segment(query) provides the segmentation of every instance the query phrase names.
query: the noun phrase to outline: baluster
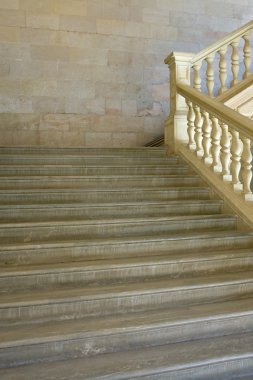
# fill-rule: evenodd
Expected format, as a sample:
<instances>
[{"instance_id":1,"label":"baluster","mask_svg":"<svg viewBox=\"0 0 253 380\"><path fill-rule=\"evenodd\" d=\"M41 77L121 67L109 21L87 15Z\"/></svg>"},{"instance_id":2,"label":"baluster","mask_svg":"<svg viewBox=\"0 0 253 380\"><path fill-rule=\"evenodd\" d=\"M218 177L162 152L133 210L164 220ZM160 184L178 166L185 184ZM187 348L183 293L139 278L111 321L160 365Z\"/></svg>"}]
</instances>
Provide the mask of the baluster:
<instances>
[{"instance_id":1,"label":"baluster","mask_svg":"<svg viewBox=\"0 0 253 380\"><path fill-rule=\"evenodd\" d=\"M212 162L210 154L211 142L211 130L212 130L210 122L210 118L208 112L204 111L202 112L203 118L203 142L202 140L204 154L203 156L203 160L207 165L212 163L210 162Z\"/></svg>"},{"instance_id":2,"label":"baluster","mask_svg":"<svg viewBox=\"0 0 253 380\"><path fill-rule=\"evenodd\" d=\"M202 157L203 153L202 146L202 120L200 108L200 107L196 105L194 106L195 118L195 123L194 121L195 129L195 137L194 135L196 146L196 153L197 157Z\"/></svg>"},{"instance_id":3,"label":"baluster","mask_svg":"<svg viewBox=\"0 0 253 380\"><path fill-rule=\"evenodd\" d=\"M215 54L211 54L206 58L207 66L206 75L207 87L209 96L213 97L214 79L214 70L213 66L214 58Z\"/></svg>"},{"instance_id":4,"label":"baluster","mask_svg":"<svg viewBox=\"0 0 253 380\"><path fill-rule=\"evenodd\" d=\"M233 188L235 192L241 192L242 190L242 185L239 178L239 175L241 167L241 161L240 163L242 150L241 146L241 142L239 138L239 132L235 130L231 130L232 137L231 152L231 168L232 180Z\"/></svg>"},{"instance_id":5,"label":"baluster","mask_svg":"<svg viewBox=\"0 0 253 380\"><path fill-rule=\"evenodd\" d=\"M231 65L232 75L233 75L233 79L230 84L231 86L231 87L238 83L239 81L238 77L239 69L239 55L238 51L239 39L240 38L236 39L231 43L232 50L231 61L232 61Z\"/></svg>"},{"instance_id":6,"label":"baluster","mask_svg":"<svg viewBox=\"0 0 253 380\"><path fill-rule=\"evenodd\" d=\"M202 65L202 62L198 62L198 63L193 64L194 74L194 88L198 90L199 91L201 91L201 82L200 69Z\"/></svg>"},{"instance_id":7,"label":"baluster","mask_svg":"<svg viewBox=\"0 0 253 380\"><path fill-rule=\"evenodd\" d=\"M245 70L243 75L243 79L246 79L250 74L251 56L251 51L250 42L251 32L247 32L243 37L244 41L245 41L243 50L244 54L244 62Z\"/></svg>"},{"instance_id":8,"label":"baluster","mask_svg":"<svg viewBox=\"0 0 253 380\"><path fill-rule=\"evenodd\" d=\"M194 115L193 105L191 101L187 100L186 102L188 106L187 123L188 126L187 131L189 139L188 144L189 149L191 150L195 150L195 143L194 136L195 132L194 127L195 113Z\"/></svg>"},{"instance_id":9,"label":"baluster","mask_svg":"<svg viewBox=\"0 0 253 380\"><path fill-rule=\"evenodd\" d=\"M218 52L220 56L219 66L220 80L220 85L219 94L221 94L227 90L226 83L227 75L227 71L226 56L227 46L223 46Z\"/></svg>"},{"instance_id":10,"label":"baluster","mask_svg":"<svg viewBox=\"0 0 253 380\"><path fill-rule=\"evenodd\" d=\"M251 147L251 143L249 139L243 136L242 135L243 150L241 159L242 163L242 174L243 192L245 200L248 200L253 201L253 195L250 187L252 178L252 158Z\"/></svg>"},{"instance_id":11,"label":"baluster","mask_svg":"<svg viewBox=\"0 0 253 380\"><path fill-rule=\"evenodd\" d=\"M211 117L212 123L212 127L211 138L212 140L211 153L213 161L211 167L214 172L220 172L221 170L219 156L220 158L220 138L221 134L218 119L214 116Z\"/></svg>"},{"instance_id":12,"label":"baluster","mask_svg":"<svg viewBox=\"0 0 253 380\"><path fill-rule=\"evenodd\" d=\"M224 123L221 123L222 136L221 137L221 152L220 156L222 168L222 175L223 181L231 181L232 177L230 173L230 141L228 129L228 125Z\"/></svg>"}]
</instances>

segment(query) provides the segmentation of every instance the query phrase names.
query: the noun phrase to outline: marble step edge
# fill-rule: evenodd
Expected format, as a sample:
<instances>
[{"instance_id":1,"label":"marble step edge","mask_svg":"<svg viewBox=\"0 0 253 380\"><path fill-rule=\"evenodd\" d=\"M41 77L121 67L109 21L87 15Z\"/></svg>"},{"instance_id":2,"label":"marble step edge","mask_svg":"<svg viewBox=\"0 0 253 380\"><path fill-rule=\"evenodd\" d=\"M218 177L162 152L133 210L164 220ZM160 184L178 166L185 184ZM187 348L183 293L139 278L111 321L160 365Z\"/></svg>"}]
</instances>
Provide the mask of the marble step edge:
<instances>
[{"instance_id":1,"label":"marble step edge","mask_svg":"<svg viewBox=\"0 0 253 380\"><path fill-rule=\"evenodd\" d=\"M126 316L107 316L103 318L83 319L72 321L65 321L49 322L42 324L38 323L13 327L10 329L6 328L0 332L2 337L0 344L0 368L50 360L92 356L107 353L140 349L144 348L208 338L223 335L233 335L241 333L249 333L253 331L253 308L252 299L246 299L213 304L202 305L179 309L145 313L131 313Z\"/></svg>"},{"instance_id":2,"label":"marble step edge","mask_svg":"<svg viewBox=\"0 0 253 380\"><path fill-rule=\"evenodd\" d=\"M235 249L252 249L253 245L253 237L252 233L243 233L235 231L215 231L210 232L202 231L199 233L176 234L173 236L140 236L132 238L125 237L120 239L96 239L92 241L60 241L37 243L20 243L4 244L0 245L0 258L1 266L21 264L26 265L34 264L35 265L46 263L55 263L72 261L95 260L136 257L136 255L144 257L150 255L159 256L165 253L180 253L184 252L187 245L187 252L200 251L204 253L212 250Z\"/></svg>"},{"instance_id":3,"label":"marble step edge","mask_svg":"<svg viewBox=\"0 0 253 380\"><path fill-rule=\"evenodd\" d=\"M177 162L181 162L183 160L177 155L157 155L158 151L154 155L150 154L151 152L144 156L140 155L139 157L128 155L127 156L119 154L119 152L112 152L108 156L107 154L103 155L103 152L99 153L99 151L96 155L88 154L92 152L87 152L87 154L81 155L71 154L69 151L68 154L54 156L47 156L39 151L36 152L36 155L32 155L28 153L27 154L23 153L22 154L8 153L9 152L3 153L0 146L0 159L8 160L8 159L12 160L16 160L20 159L29 160L33 159L36 160L49 160L53 159L66 160L70 159L79 160L94 160L99 159L97 160L108 159L119 159L142 160L148 159L152 160L152 159L156 160ZM132 152L127 152L130 153Z\"/></svg>"},{"instance_id":4,"label":"marble step edge","mask_svg":"<svg viewBox=\"0 0 253 380\"><path fill-rule=\"evenodd\" d=\"M132 190L128 191L109 191L109 189L101 191L97 190L91 191L67 191L47 191L43 190L39 192L26 191L20 192L18 190L12 191L6 191L4 192L0 191L0 204L3 205L7 204L11 205L24 204L53 204L58 203L62 204L69 203L82 202L85 204L95 203L93 204L106 203L112 203L110 204L118 203L141 202L150 201L157 202L161 200L167 200L168 202L172 200L199 200L210 199L210 189L201 187L189 188L191 187L178 188L174 188L153 189Z\"/></svg>"},{"instance_id":5,"label":"marble step edge","mask_svg":"<svg viewBox=\"0 0 253 380\"><path fill-rule=\"evenodd\" d=\"M251 271L243 271L245 272L215 274L192 277L168 279L164 278L158 280L154 279L146 282L121 283L116 285L110 284L103 286L96 285L91 287L78 287L74 288L64 287L60 289L40 290L32 292L23 292L12 294L7 293L1 295L0 304L0 309L11 307L30 305L51 304L60 304L63 302L74 302L80 300L99 300L133 296L155 294L160 294L170 292L179 292L183 290L192 290L205 288L205 289L232 285L247 284L253 284L253 276Z\"/></svg>"},{"instance_id":6,"label":"marble step edge","mask_svg":"<svg viewBox=\"0 0 253 380\"><path fill-rule=\"evenodd\" d=\"M192 192L200 191L205 192L210 191L210 188L207 186L177 186L173 187L166 188L162 187L161 188L157 187L155 189L151 188L127 188L116 189L118 188L110 189L106 188L106 189L101 188L97 189L81 189L77 188L73 189L28 189L30 190L24 189L14 189L8 190L8 194L6 194L6 190L0 188L0 196L3 195L22 194L20 195L35 194L77 194L91 193L104 194L113 193L113 194L117 193L121 194L127 192L128 194L135 193L141 193L145 192L146 193L151 192L155 194L161 192L167 192L178 191L185 192L183 191Z\"/></svg>"},{"instance_id":7,"label":"marble step edge","mask_svg":"<svg viewBox=\"0 0 253 380\"><path fill-rule=\"evenodd\" d=\"M190 342L184 342L134 350L130 352L121 352L101 355L93 357L75 359L69 360L35 364L21 367L5 369L0 370L1 380L12 380L15 378L22 380L33 379L36 373L36 380L47 380L51 377L55 380L62 380L63 372L66 379L79 380L83 379L86 380L134 380L138 379L157 380L210 380L217 379L222 380L236 378L237 379L250 376L253 372L253 354L252 349L253 333L221 337L213 337L206 340L198 340Z\"/></svg>"},{"instance_id":8,"label":"marble step edge","mask_svg":"<svg viewBox=\"0 0 253 380\"><path fill-rule=\"evenodd\" d=\"M42 363L14 368L4 369L0 371L1 379L6 380L11 380L15 378L22 380L32 379L35 373L37 380L47 380L52 377L55 380L62 380L62 374L66 379L81 380L134 380L138 379L157 380L207 380L231 378L238 376L246 376L253 372L253 333L216 337L188 342L184 342L140 349L126 352L109 353L102 355L91 357L65 360L48 363Z\"/></svg>"},{"instance_id":9,"label":"marble step edge","mask_svg":"<svg viewBox=\"0 0 253 380\"><path fill-rule=\"evenodd\" d=\"M201 221L202 223L210 221L216 221L232 222L236 223L238 218L236 215L228 214L204 214L204 215L164 216L136 217L138 216L120 218L106 219L79 220L63 221L65 220L55 221L18 222L4 223L0 224L0 234L6 230L11 228L12 230L15 228L26 229L24 228L36 229L42 227L66 227L71 226L75 227L88 226L100 227L107 226L115 226L122 228L127 225L132 225L136 226L140 225L144 226L145 225L164 223L177 222L181 222L183 223L193 221Z\"/></svg>"},{"instance_id":10,"label":"marble step edge","mask_svg":"<svg viewBox=\"0 0 253 380\"><path fill-rule=\"evenodd\" d=\"M177 166L184 167L188 165L181 162L183 161L165 159L167 158L143 158L115 157L105 158L107 157L81 158L75 158L71 157L67 158L45 157L35 157L25 158L21 157L3 158L0 157L0 167L6 166L7 167L35 167L39 166L44 167L53 167L51 166L60 167L87 167L93 166L106 167L116 167L120 166L127 167L139 166L143 167L150 166L155 167L153 166L166 167L164 166L173 167Z\"/></svg>"},{"instance_id":11,"label":"marble step edge","mask_svg":"<svg viewBox=\"0 0 253 380\"><path fill-rule=\"evenodd\" d=\"M52 288L47 290L13 294L8 293L1 295L0 306L0 323L2 327L7 326L54 320L78 319L79 318L121 314L122 313L155 310L171 307L172 308L196 304L215 302L219 302L240 297L246 298L252 296L253 286L253 279L252 272L242 272L236 273L190 278L134 283L98 287L64 288L59 289Z\"/></svg>"},{"instance_id":12,"label":"marble step edge","mask_svg":"<svg viewBox=\"0 0 253 380\"><path fill-rule=\"evenodd\" d=\"M58 286L74 284L98 284L132 282L142 278L146 281L149 279L168 278L166 279L190 276L199 276L203 274L218 273L227 273L235 271L244 271L253 267L253 250L248 250L232 250L206 253L205 256L195 253L167 255L162 256L134 258L130 259L106 260L79 262L66 261L65 263L37 265L17 266L3 266L0 275L0 282L1 294L8 289L9 292L27 289L35 289L49 287L53 285Z\"/></svg>"},{"instance_id":13,"label":"marble step edge","mask_svg":"<svg viewBox=\"0 0 253 380\"><path fill-rule=\"evenodd\" d=\"M103 154L114 153L120 154L127 153L127 154L136 152L137 153L147 153L149 157L152 153L153 155L160 154L166 155L166 152L164 148L154 147L156 148L142 147L131 147L125 148L118 147L113 148L107 147L100 148L78 147L61 147L23 146L0 146L0 154L10 154L10 152L24 152L31 154L32 152L45 154L45 152L52 153L56 152L61 153L69 153L73 152L94 154L97 155L98 153ZM178 155L171 155L172 157L175 156L175 157Z\"/></svg>"},{"instance_id":14,"label":"marble step edge","mask_svg":"<svg viewBox=\"0 0 253 380\"><path fill-rule=\"evenodd\" d=\"M185 185L190 184L199 185L204 183L198 175L185 174L185 176L175 174L158 176L155 174L153 175L141 176L134 174L135 175L117 176L118 175L112 176L111 175L105 176L56 176L50 176L50 178L38 176L5 177L1 177L1 188L5 189L9 186L14 185L16 186L23 185L31 186L37 185L38 188L44 185L45 187L50 189L57 185L60 189L66 186L73 188L77 187L82 188L95 186L105 186L111 188L117 186L118 188L122 187L124 188L138 187L142 186L154 188L156 186L176 186L181 184Z\"/></svg>"},{"instance_id":15,"label":"marble step edge","mask_svg":"<svg viewBox=\"0 0 253 380\"><path fill-rule=\"evenodd\" d=\"M156 243L163 242L170 243L181 241L185 244L188 244L191 240L195 240L218 239L222 242L223 239L230 238L249 239L252 244L249 248L253 247L253 232L229 231L207 231L204 230L196 232L192 231L189 233L177 233L169 235L139 236L119 238L109 238L86 240L57 241L51 242L45 242L41 244L26 242L27 243L0 244L0 252L16 250L22 251L23 250L36 250L50 248L56 249L71 248L86 246L88 247L107 246L130 245L135 245L148 242L148 244L153 242ZM187 248L190 252L190 247Z\"/></svg>"},{"instance_id":16,"label":"marble step edge","mask_svg":"<svg viewBox=\"0 0 253 380\"><path fill-rule=\"evenodd\" d=\"M132 173L134 174L123 174L115 175L117 174L107 175L97 175L87 176L83 177L82 175L75 175L71 176L69 175L65 177L63 175L59 178L58 176L51 175L50 180L60 180L64 181L79 180L85 181L94 180L100 180L102 181L107 180L109 181L114 179L119 180L135 180L144 181L148 180L149 181L153 179L156 180L165 180L182 179L186 178L200 179L199 175L192 173L187 173L183 175L179 173L180 174L144 174L140 178L138 174ZM33 175L31 178L27 177L19 176L13 177L1 177L1 180L18 181L16 180L25 181L36 181L42 177ZM43 177L42 180L49 180L49 179Z\"/></svg>"},{"instance_id":17,"label":"marble step edge","mask_svg":"<svg viewBox=\"0 0 253 380\"><path fill-rule=\"evenodd\" d=\"M172 200L168 202L167 200L150 201L148 200L141 202L130 201L129 203L124 202L124 203L119 202L111 203L103 203L101 202L97 204L93 203L88 204L80 203L74 202L76 203L52 204L23 204L11 205L12 209L18 209L25 210L29 209L34 210L41 209L43 210L48 208L51 209L52 207L58 209L65 208L72 209L86 208L90 209L95 208L102 208L107 207L111 209L121 207L121 206L128 207L152 207L150 206L159 207L171 206L180 207L178 206L186 207L190 205L195 206L201 206L208 205L213 206L222 207L224 203L223 200L216 199L198 200L194 199L190 200L186 199L187 200ZM0 205L0 210L10 210L10 205Z\"/></svg>"},{"instance_id":18,"label":"marble step edge","mask_svg":"<svg viewBox=\"0 0 253 380\"><path fill-rule=\"evenodd\" d=\"M92 221L88 222L43 222L36 223L34 226L33 223L25 223L2 225L0 229L0 235L2 243L15 242L25 243L33 241L39 243L46 241L56 241L61 240L66 241L74 239L78 242L79 240L92 239L115 238L127 236L132 237L141 235L144 236L151 236L155 235L162 236L179 233L183 229L196 232L204 230L207 231L218 231L236 230L237 226L237 219L234 215L228 216L220 214L219 215L199 217L194 218L194 216L179 218L156 218L146 221L144 219L137 222L135 220L124 222L117 219L115 223L111 221L110 222L96 223Z\"/></svg>"},{"instance_id":19,"label":"marble step edge","mask_svg":"<svg viewBox=\"0 0 253 380\"><path fill-rule=\"evenodd\" d=\"M146 160L144 164L137 163L133 163L132 165L125 163L125 159L121 165L117 159L117 163L107 164L102 165L99 163L93 165L87 164L61 164L54 163L50 164L20 164L6 165L4 162L3 165L0 161L0 171L5 170L21 170L25 169L28 170L39 169L40 171L53 168L56 169L90 169L88 168L97 169L108 169L112 168L129 169L137 169L135 170L142 169L169 169L173 170L176 169L181 170L188 169L190 172L190 168L187 164L179 163L168 163L164 162L163 164L156 164L151 161L149 162Z\"/></svg>"}]
</instances>

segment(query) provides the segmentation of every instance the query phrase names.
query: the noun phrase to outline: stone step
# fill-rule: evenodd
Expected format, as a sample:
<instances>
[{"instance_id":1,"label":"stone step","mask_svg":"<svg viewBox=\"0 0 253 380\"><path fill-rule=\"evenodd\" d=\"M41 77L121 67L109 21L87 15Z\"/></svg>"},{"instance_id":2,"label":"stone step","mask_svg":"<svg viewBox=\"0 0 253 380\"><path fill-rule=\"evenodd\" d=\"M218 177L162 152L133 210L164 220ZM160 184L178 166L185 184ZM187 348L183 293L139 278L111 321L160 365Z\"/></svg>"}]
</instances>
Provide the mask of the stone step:
<instances>
[{"instance_id":1,"label":"stone step","mask_svg":"<svg viewBox=\"0 0 253 380\"><path fill-rule=\"evenodd\" d=\"M163 174L167 175L172 174L186 174L191 172L190 168L186 165L159 165L125 166L121 165L109 166L78 166L66 165L22 166L6 166L2 165L0 168L0 177L5 176L3 177L10 176L8 177L17 176L76 176L109 175L142 175Z\"/></svg>"},{"instance_id":2,"label":"stone step","mask_svg":"<svg viewBox=\"0 0 253 380\"><path fill-rule=\"evenodd\" d=\"M125 237L115 238L76 240L70 241L31 243L16 243L2 244L0 247L0 265L32 264L53 263L75 261L94 260L124 258L150 256L148 255L159 256L165 253L173 253L185 252L187 246L187 252L207 252L213 250L253 248L253 234L249 232L225 231L199 231L198 233L192 232L173 234L162 236L147 236Z\"/></svg>"},{"instance_id":3,"label":"stone step","mask_svg":"<svg viewBox=\"0 0 253 380\"><path fill-rule=\"evenodd\" d=\"M173 175L144 175L140 177L139 175L101 176L97 177L97 176L86 177L80 176L52 176L48 177L46 176L42 177L38 176L28 177L1 177L0 189L30 189L35 188L39 189L70 188L91 188L89 189L98 188L108 189L117 188L139 188L137 187L145 188L183 186L198 186L203 185L203 181L196 175L191 175L187 174L183 175L179 174Z\"/></svg>"},{"instance_id":4,"label":"stone step","mask_svg":"<svg viewBox=\"0 0 253 380\"><path fill-rule=\"evenodd\" d=\"M134 380L138 379L153 380L188 380L192 379L197 380L238 380L243 377L250 376L253 372L253 333L244 334L220 337L215 337L171 344L167 344L157 347L144 348L127 352L111 353L92 357L73 359L66 359L62 361L34 364L29 366L25 366L0 370L0 375L2 380L14 380L12 379L24 380L36 378L38 380L46 380L50 379L59 380L65 379L80 380Z\"/></svg>"},{"instance_id":5,"label":"stone step","mask_svg":"<svg viewBox=\"0 0 253 380\"><path fill-rule=\"evenodd\" d=\"M122 189L111 189L99 190L95 189L92 191L89 189L60 189L48 190L44 189L16 190L10 190L7 192L3 190L0 190L0 205L13 204L30 204L34 203L38 204L53 203L57 203L61 204L66 203L82 202L86 204L93 203L106 203L142 201L155 201L168 200L199 200L209 199L209 187L185 187L158 188L152 189L132 189L126 188L125 191Z\"/></svg>"},{"instance_id":6,"label":"stone step","mask_svg":"<svg viewBox=\"0 0 253 380\"><path fill-rule=\"evenodd\" d=\"M39 146L33 147L28 146L26 147L0 147L0 155L21 155L44 156L48 157L52 156L54 157L71 156L92 156L99 157L97 156L126 157L158 157L166 157L166 150L163 148L149 148L145 147L129 148L96 148L72 147L68 148L40 147ZM172 155L171 157L176 157Z\"/></svg>"},{"instance_id":7,"label":"stone step","mask_svg":"<svg viewBox=\"0 0 253 380\"><path fill-rule=\"evenodd\" d=\"M253 249L245 249L237 250L232 250L214 251L209 252L165 253L160 256L122 259L75 262L68 262L53 264L30 265L28 266L23 265L2 267L0 275L0 292L15 292L26 289L38 289L52 287L68 286L97 284L120 283L134 282L140 279L147 280L160 277L173 278L202 275L206 274L235 272L250 270L253 268Z\"/></svg>"},{"instance_id":8,"label":"stone step","mask_svg":"<svg viewBox=\"0 0 253 380\"><path fill-rule=\"evenodd\" d=\"M63 156L46 156L42 155L38 156L24 155L15 156L11 155L0 155L0 166L25 166L34 166L38 165L47 166L53 165L60 166L64 165L69 166L118 166L122 165L123 166L156 165L162 166L167 165L171 166L179 164L179 160L178 156L162 157L153 157L152 155L145 157L132 157L116 155L117 156Z\"/></svg>"},{"instance_id":9,"label":"stone step","mask_svg":"<svg viewBox=\"0 0 253 380\"><path fill-rule=\"evenodd\" d=\"M252 296L253 288L252 272L219 274L191 278L167 279L146 282L108 285L87 287L59 288L54 288L30 292L6 293L1 295L0 304L0 326L15 324L25 324L33 322L74 319L96 316L113 315L124 313L173 308L196 304L219 302Z\"/></svg>"},{"instance_id":10,"label":"stone step","mask_svg":"<svg viewBox=\"0 0 253 380\"><path fill-rule=\"evenodd\" d=\"M68 204L51 204L11 205L0 205L0 223L12 222L47 221L82 219L100 219L105 218L110 219L132 217L145 217L145 218L158 216L162 217L166 216L199 215L206 215L219 214L222 210L223 202L219 200L181 200L179 201L163 201L153 202L151 201L135 203L112 204L102 203L97 205L91 204L76 203Z\"/></svg>"},{"instance_id":11,"label":"stone step","mask_svg":"<svg viewBox=\"0 0 253 380\"><path fill-rule=\"evenodd\" d=\"M1 224L0 237L2 243L15 242L45 242L61 240L63 241L96 238L124 237L125 236L133 237L138 236L156 236L180 232L181 231L208 231L217 230L221 231L230 230L235 230L237 223L237 218L232 215L219 214L217 215L208 215L162 217L136 218L106 220L94 220L88 221L84 220L60 221L11 223L7 224Z\"/></svg>"},{"instance_id":12,"label":"stone step","mask_svg":"<svg viewBox=\"0 0 253 380\"><path fill-rule=\"evenodd\" d=\"M113 352L135 350L149 347L200 339L207 339L211 337L222 335L231 335L253 331L253 299L249 298L239 300L193 306L179 309L168 309L143 313L132 313L115 316L106 316L102 318L89 318L72 321L62 321L50 322L42 324L38 323L26 325L0 328L1 337L0 348L0 368L5 368L27 364L57 360L64 360L72 358L90 357Z\"/></svg>"}]
</instances>

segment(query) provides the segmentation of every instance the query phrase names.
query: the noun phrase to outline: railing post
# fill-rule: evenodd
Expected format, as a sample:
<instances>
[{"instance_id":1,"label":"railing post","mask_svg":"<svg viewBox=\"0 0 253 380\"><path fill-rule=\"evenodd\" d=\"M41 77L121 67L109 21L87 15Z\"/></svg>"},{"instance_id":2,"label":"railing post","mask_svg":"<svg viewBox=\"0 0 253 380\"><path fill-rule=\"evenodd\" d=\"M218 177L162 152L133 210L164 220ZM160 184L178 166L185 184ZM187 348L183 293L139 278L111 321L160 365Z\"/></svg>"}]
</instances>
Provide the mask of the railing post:
<instances>
[{"instance_id":1,"label":"railing post","mask_svg":"<svg viewBox=\"0 0 253 380\"><path fill-rule=\"evenodd\" d=\"M170 72L170 112L169 116L166 121L165 126L165 143L168 147L169 153L175 153L182 142L183 143L188 143L187 124L187 120L188 108L184 98L177 93L177 83L182 83L190 85L191 62L194 56L193 54L187 53L179 53L173 52L165 59L165 63L168 64Z\"/></svg>"}]
</instances>

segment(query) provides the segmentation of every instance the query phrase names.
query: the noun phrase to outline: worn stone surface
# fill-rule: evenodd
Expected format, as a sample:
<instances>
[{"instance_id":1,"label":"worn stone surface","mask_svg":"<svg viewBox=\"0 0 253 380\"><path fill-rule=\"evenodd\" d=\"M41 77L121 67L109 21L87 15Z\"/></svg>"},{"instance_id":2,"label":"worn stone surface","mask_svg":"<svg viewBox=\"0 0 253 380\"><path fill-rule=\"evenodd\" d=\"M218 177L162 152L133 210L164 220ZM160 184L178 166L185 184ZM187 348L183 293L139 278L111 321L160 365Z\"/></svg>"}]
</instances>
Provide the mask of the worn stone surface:
<instances>
[{"instance_id":1,"label":"worn stone surface","mask_svg":"<svg viewBox=\"0 0 253 380\"><path fill-rule=\"evenodd\" d=\"M0 74L1 78L0 99L1 103L0 112L1 145L48 145L67 146L71 145L92 146L140 146L162 133L168 111L169 81L168 71L163 62L164 57L172 50L196 52L248 21L253 9L253 2L249 0L226 0L221 3L216 0L141 0L97 0L62 0L0 0Z\"/></svg>"}]
</instances>

